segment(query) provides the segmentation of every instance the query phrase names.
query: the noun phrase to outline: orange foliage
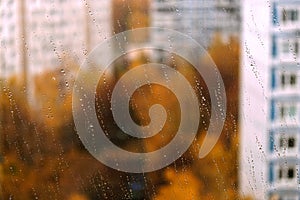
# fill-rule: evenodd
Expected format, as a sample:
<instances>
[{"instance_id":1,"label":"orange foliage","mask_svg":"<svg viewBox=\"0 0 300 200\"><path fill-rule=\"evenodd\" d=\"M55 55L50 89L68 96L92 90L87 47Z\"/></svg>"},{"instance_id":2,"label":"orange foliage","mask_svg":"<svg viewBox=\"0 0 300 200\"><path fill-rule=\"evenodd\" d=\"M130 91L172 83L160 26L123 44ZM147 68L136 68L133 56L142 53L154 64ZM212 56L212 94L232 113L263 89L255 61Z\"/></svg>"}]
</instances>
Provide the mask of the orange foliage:
<instances>
[{"instance_id":1,"label":"orange foliage","mask_svg":"<svg viewBox=\"0 0 300 200\"><path fill-rule=\"evenodd\" d=\"M0 129L2 142L1 146L4 157L3 168L3 196L7 199L11 196L16 199L32 199L36 198L47 199L65 199L74 200L135 198L129 186L131 174L118 172L104 166L89 155L83 147L75 132L72 116L71 98L73 81L72 68L63 68L46 72L35 77L34 104L35 109L30 108L27 101L26 90L13 79L9 82L0 82ZM173 164L162 170L144 175L147 182L143 195L150 199L233 199L241 199L238 193L238 137L237 129L238 112L239 50L238 40L232 38L227 45L217 35L209 51L220 71L225 84L228 103L228 111L225 125L220 140L209 155L203 159L198 159L198 153L209 119L209 99L206 87L202 79L190 65L182 59L175 57L167 63L183 74L197 91L203 115L200 120L201 124L198 131L197 139L185 154ZM109 77L106 81L108 85L97 90L97 97L106 97L98 101L108 108L101 108L103 121L113 128L110 133L115 136L110 139L115 140L125 149L132 151L153 151L166 145L172 140L180 122L180 111L177 98L173 93L161 86L153 84L139 88L134 94L130 103L133 119L143 126L149 122L148 110L154 104L162 104L168 113L167 122L161 131L155 136L140 142L130 138L120 139L119 130L114 126L109 104L111 91L115 82L114 78L118 78L129 69L147 63L146 55L141 55L132 60L122 60L119 64L119 69L116 73L116 77ZM114 0L114 31L119 32L134 28L149 26L148 6L150 1ZM138 78L145 74L136 74ZM93 76L87 73L87 77Z\"/></svg>"},{"instance_id":2,"label":"orange foliage","mask_svg":"<svg viewBox=\"0 0 300 200\"><path fill-rule=\"evenodd\" d=\"M40 120L44 123L52 127L58 127L63 125L70 121L70 115L72 107L71 99L72 85L73 80L69 77L66 77L66 74L70 75L70 72L66 72L65 69L59 69L61 70L50 71L36 77L35 80L35 89L34 96L33 100L38 108L40 116Z\"/></svg>"},{"instance_id":3,"label":"orange foliage","mask_svg":"<svg viewBox=\"0 0 300 200\"><path fill-rule=\"evenodd\" d=\"M192 200L201 199L200 196L200 192L202 188L202 185L197 178L192 172L190 169L181 170L177 171L176 170L167 168L169 169L166 169L164 175L167 181L167 184L163 186L159 189L158 194L152 199L157 200L171 199L184 200Z\"/></svg>"}]
</instances>

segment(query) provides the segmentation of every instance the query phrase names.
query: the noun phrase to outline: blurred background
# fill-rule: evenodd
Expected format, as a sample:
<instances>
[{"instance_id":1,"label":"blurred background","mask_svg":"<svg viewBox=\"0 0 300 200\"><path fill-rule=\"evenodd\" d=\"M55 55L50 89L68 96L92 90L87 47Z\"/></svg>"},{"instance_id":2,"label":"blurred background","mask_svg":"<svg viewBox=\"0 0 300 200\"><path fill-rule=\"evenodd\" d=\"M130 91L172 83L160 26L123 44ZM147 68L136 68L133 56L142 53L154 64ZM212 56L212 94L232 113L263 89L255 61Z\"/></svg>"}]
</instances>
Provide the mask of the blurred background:
<instances>
[{"instance_id":1,"label":"blurred background","mask_svg":"<svg viewBox=\"0 0 300 200\"><path fill-rule=\"evenodd\" d=\"M277 20L272 29L272 22L276 19L288 21L298 20L298 12L275 17L278 1L256 1L223 0L50 0L0 0L0 149L0 199L61 199L74 200L107 199L261 199L285 200L298 199L298 196L288 198L283 196L289 189L286 185L290 184L295 194L299 194L298 183L291 183L289 179L283 183L284 191L277 194L276 186L271 189L272 182L268 178L273 171L266 173L267 163L272 163L265 154L271 140L263 137L268 133L268 103L272 95L269 89L269 77L268 66L273 66L271 52L274 48L269 43L272 39L271 33L282 29ZM168 114L166 123L161 131L153 137L142 140L127 135L119 129L113 119L110 102L114 86L121 76L134 67L153 62L163 63L177 70L185 76L195 90L199 100L201 116L196 139L184 155L167 167L151 173L135 174L121 172L107 167L91 156L81 142L76 132L72 114L72 94L75 78L81 64L90 52L100 43L107 40L113 35L124 31L143 27L158 27L172 29L183 33L191 37L203 46L215 63L221 74L225 85L227 100L227 112L225 124L220 139L211 152L205 158L199 159L198 153L209 124L210 114L210 99L206 85L201 76L185 59L167 52L139 50L124 54L112 63L109 71L98 83L95 105L100 126L106 130L107 136L114 144L128 151L137 152L147 152L157 150L170 142L177 130L180 120L180 108L176 96L166 88L153 84L139 88L131 98L130 113L134 121L140 125L146 125L149 121L148 111L151 105L159 103L164 106ZM106 50L108 54L119 51L124 52L130 47L142 44L155 44L164 49L174 46L189 48L163 31L151 30L133 36ZM298 50L298 46L287 47L286 52ZM298 181L298 161L296 161L295 175ZM276 149L277 144L271 143L275 149L274 154L282 152ZM287 8L300 4L294 0ZM205 62L209 57L201 57L198 61ZM283 5L278 12L287 10ZM247 146L247 140L254 146ZM250 121L257 117L258 122ZM292 24L290 30L298 25ZM285 121L278 125L287 125ZM261 62L262 57L268 61ZM262 187L256 184L261 181Z\"/></svg>"}]
</instances>

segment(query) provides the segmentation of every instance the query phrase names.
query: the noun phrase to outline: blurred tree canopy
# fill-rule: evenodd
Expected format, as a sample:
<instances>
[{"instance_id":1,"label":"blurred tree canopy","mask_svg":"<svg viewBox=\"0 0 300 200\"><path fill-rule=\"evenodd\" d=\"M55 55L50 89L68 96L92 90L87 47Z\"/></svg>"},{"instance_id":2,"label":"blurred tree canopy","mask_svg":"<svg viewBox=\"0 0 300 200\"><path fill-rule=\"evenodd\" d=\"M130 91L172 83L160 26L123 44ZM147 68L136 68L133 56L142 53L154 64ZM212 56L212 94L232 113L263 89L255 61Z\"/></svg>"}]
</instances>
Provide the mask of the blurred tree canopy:
<instances>
[{"instance_id":1,"label":"blurred tree canopy","mask_svg":"<svg viewBox=\"0 0 300 200\"><path fill-rule=\"evenodd\" d=\"M30 101L26 101L28 92L16 81L18 77L1 81L0 107L1 150L3 157L3 198L24 199L115 199L164 199L173 197L177 199L243 199L238 193L238 162L239 138L237 121L238 115L238 60L239 46L234 38L228 43L224 43L220 40L216 39L209 51L221 73L225 84L228 102L228 109L226 121L220 140L209 155L203 159L198 159L199 148L205 135L205 129L209 125L210 107L208 92L204 82L194 68L183 59L174 57L166 61L168 65L174 67L188 79L197 92L201 106L200 108L202 116L197 139L182 157L169 166L156 172L144 174L141 179L131 174L116 171L105 166L96 160L85 150L76 133L72 116L71 96L74 77L74 69L78 67L68 68L64 67L46 72L35 77L35 90L31 93L35 96ZM100 79L96 97L96 105L100 125L106 124L110 132L109 138L116 144L129 151L153 151L166 145L173 138L180 120L180 112L177 98L172 92L160 85L143 86L136 91L132 97L130 110L134 120L141 125L149 123L148 109L152 105L158 103L164 106L168 114L168 120L161 132L153 137L143 140L138 140L121 133L120 129L113 123L113 117L110 108L111 93L116 82L126 71L135 67L150 62L146 55L141 55L133 59L124 58L116 62L116 72L114 76L106 76L104 85L103 77ZM132 188L133 181L140 185L136 190ZM143 76L142 73L135 76Z\"/></svg>"},{"instance_id":2,"label":"blurred tree canopy","mask_svg":"<svg viewBox=\"0 0 300 200\"><path fill-rule=\"evenodd\" d=\"M198 153L205 134L205 129L209 126L210 108L210 101L206 85L201 77L192 66L183 59L171 55L165 64L173 67L185 76L196 91L199 99L201 115L197 139L183 156L169 166L159 171L139 175L120 172L109 168L103 165L91 156L83 146L76 133L72 115L72 88L74 80L74 74L78 66L72 62L69 67L62 66L58 69L46 71L34 77L34 91L28 91L17 80L22 77L13 77L8 80L0 80L0 123L2 163L2 194L5 199L62 199L77 200L100 199L195 199L250 199L239 195L238 186L238 171L239 135L238 131L239 73L239 44L237 38L232 38L225 43L217 33L209 50L210 55L220 71L224 81L227 97L227 116L224 128L220 139L210 154L203 159L198 159ZM141 54L133 59L121 58L115 63L115 75L106 77L104 84L103 76L99 82L96 95L96 107L99 124L109 129L109 137L113 143L129 151L153 151L166 145L173 138L180 120L180 111L177 98L174 94L162 86L154 84L140 88L134 93L130 103L130 110L132 118L140 125L149 123L148 111L151 105L158 103L164 106L168 114L168 119L160 134L142 141L123 134L113 121L113 117L110 108L110 99L113 88L119 78L131 68L150 62L146 55ZM114 20L113 28L115 34L129 29L149 26L148 10L150 1L138 0L114 0L113 16ZM203 63L208 58L199 58ZM28 94L33 95L28 102ZM143 76L142 73L135 76Z\"/></svg>"}]
</instances>

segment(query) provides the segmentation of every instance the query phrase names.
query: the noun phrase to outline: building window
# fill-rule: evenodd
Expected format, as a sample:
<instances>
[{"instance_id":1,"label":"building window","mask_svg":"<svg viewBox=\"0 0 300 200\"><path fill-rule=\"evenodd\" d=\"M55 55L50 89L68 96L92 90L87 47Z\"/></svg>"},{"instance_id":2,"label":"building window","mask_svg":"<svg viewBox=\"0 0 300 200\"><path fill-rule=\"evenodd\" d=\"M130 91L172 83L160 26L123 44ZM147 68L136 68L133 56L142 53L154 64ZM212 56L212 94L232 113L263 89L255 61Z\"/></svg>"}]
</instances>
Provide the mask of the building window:
<instances>
[{"instance_id":1,"label":"building window","mask_svg":"<svg viewBox=\"0 0 300 200\"><path fill-rule=\"evenodd\" d=\"M280 115L281 119L284 119L285 117L285 112L286 114L285 109L284 105L283 104L280 108Z\"/></svg>"},{"instance_id":2,"label":"building window","mask_svg":"<svg viewBox=\"0 0 300 200\"><path fill-rule=\"evenodd\" d=\"M281 51L282 55L287 56L298 56L299 52L299 43L298 39L284 39L283 41L282 39L281 47Z\"/></svg>"},{"instance_id":3,"label":"building window","mask_svg":"<svg viewBox=\"0 0 300 200\"><path fill-rule=\"evenodd\" d=\"M291 74L290 77L290 85L294 86L295 84L296 86L296 78L297 78L295 74Z\"/></svg>"},{"instance_id":4,"label":"building window","mask_svg":"<svg viewBox=\"0 0 300 200\"><path fill-rule=\"evenodd\" d=\"M293 179L294 177L294 168L289 168L288 171L288 175L287 173L288 177L287 175L288 179Z\"/></svg>"},{"instance_id":5,"label":"building window","mask_svg":"<svg viewBox=\"0 0 300 200\"><path fill-rule=\"evenodd\" d=\"M282 21L285 22L286 22L287 19L286 14L286 12L284 8L282 11Z\"/></svg>"},{"instance_id":6,"label":"building window","mask_svg":"<svg viewBox=\"0 0 300 200\"><path fill-rule=\"evenodd\" d=\"M298 21L298 10L296 9L288 9L290 10L283 9L281 15L282 13L282 22L284 22L284 23L289 21L293 22Z\"/></svg>"},{"instance_id":7,"label":"building window","mask_svg":"<svg viewBox=\"0 0 300 200\"><path fill-rule=\"evenodd\" d=\"M287 137L283 135L283 137L282 135L279 139L279 145L280 149L284 149L284 150L288 149L292 149L296 147L296 140L295 136L291 136Z\"/></svg>"},{"instance_id":8,"label":"building window","mask_svg":"<svg viewBox=\"0 0 300 200\"><path fill-rule=\"evenodd\" d=\"M278 178L281 179L282 179L282 169L280 167L279 172Z\"/></svg>"},{"instance_id":9,"label":"building window","mask_svg":"<svg viewBox=\"0 0 300 200\"><path fill-rule=\"evenodd\" d=\"M299 45L298 41L295 41L294 46L294 51L295 55L298 55L299 51Z\"/></svg>"},{"instance_id":10,"label":"building window","mask_svg":"<svg viewBox=\"0 0 300 200\"><path fill-rule=\"evenodd\" d=\"M283 86L283 88L287 86L295 87L297 83L297 76L296 72L292 72L288 73L286 72L282 72L280 76L280 83L282 88Z\"/></svg>"},{"instance_id":11,"label":"building window","mask_svg":"<svg viewBox=\"0 0 300 200\"><path fill-rule=\"evenodd\" d=\"M288 139L288 148L294 148L295 146L295 138L291 137Z\"/></svg>"},{"instance_id":12,"label":"building window","mask_svg":"<svg viewBox=\"0 0 300 200\"><path fill-rule=\"evenodd\" d=\"M283 72L281 75L281 84L283 88L285 85L285 74Z\"/></svg>"},{"instance_id":13,"label":"building window","mask_svg":"<svg viewBox=\"0 0 300 200\"><path fill-rule=\"evenodd\" d=\"M289 44L289 42L284 42L282 46L282 52L285 54L289 53L290 49Z\"/></svg>"},{"instance_id":14,"label":"building window","mask_svg":"<svg viewBox=\"0 0 300 200\"><path fill-rule=\"evenodd\" d=\"M296 106L294 105L290 105L289 110L289 114L288 112L289 117L295 117L296 115Z\"/></svg>"},{"instance_id":15,"label":"building window","mask_svg":"<svg viewBox=\"0 0 300 200\"><path fill-rule=\"evenodd\" d=\"M295 179L296 175L295 171L295 167L293 166L280 166L278 170L278 181L287 180Z\"/></svg>"},{"instance_id":16,"label":"building window","mask_svg":"<svg viewBox=\"0 0 300 200\"><path fill-rule=\"evenodd\" d=\"M281 104L280 108L279 109L280 113L280 117L281 119L294 118L296 116L297 110L296 106L293 104L287 105L289 104Z\"/></svg>"}]
</instances>

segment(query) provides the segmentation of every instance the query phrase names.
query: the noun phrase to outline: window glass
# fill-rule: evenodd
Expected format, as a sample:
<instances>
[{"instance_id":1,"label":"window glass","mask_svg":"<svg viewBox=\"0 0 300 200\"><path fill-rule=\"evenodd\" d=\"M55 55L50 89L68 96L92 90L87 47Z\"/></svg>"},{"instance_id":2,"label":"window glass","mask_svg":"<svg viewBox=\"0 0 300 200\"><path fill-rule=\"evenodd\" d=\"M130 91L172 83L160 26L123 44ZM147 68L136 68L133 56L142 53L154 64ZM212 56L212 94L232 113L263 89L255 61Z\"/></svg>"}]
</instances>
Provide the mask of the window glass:
<instances>
[{"instance_id":1,"label":"window glass","mask_svg":"<svg viewBox=\"0 0 300 200\"><path fill-rule=\"evenodd\" d=\"M290 83L292 86L297 84L297 78L296 74L292 73L290 77Z\"/></svg>"},{"instance_id":2,"label":"window glass","mask_svg":"<svg viewBox=\"0 0 300 200\"><path fill-rule=\"evenodd\" d=\"M289 166L290 167L284 166L280 166L278 170L278 181L281 181L293 179L295 178L295 167Z\"/></svg>"},{"instance_id":3,"label":"window glass","mask_svg":"<svg viewBox=\"0 0 300 200\"><path fill-rule=\"evenodd\" d=\"M288 147L291 148L295 147L295 138L290 137L288 140Z\"/></svg>"},{"instance_id":4,"label":"window glass","mask_svg":"<svg viewBox=\"0 0 300 200\"><path fill-rule=\"evenodd\" d=\"M285 70L285 71L280 73L280 85L283 89L286 88L291 87L295 87L297 84L297 72L293 71Z\"/></svg>"},{"instance_id":5,"label":"window glass","mask_svg":"<svg viewBox=\"0 0 300 200\"><path fill-rule=\"evenodd\" d=\"M278 105L279 106L278 111L278 119L283 120L296 120L298 110L296 104L293 102L278 102L277 106Z\"/></svg>"},{"instance_id":6,"label":"window glass","mask_svg":"<svg viewBox=\"0 0 300 200\"><path fill-rule=\"evenodd\" d=\"M103 0L0 0L0 171L0 199L48 199L65 200L130 199L134 200L187 199L247 199L240 193L238 172L239 164L239 89L241 52L241 2L236 0Z\"/></svg>"},{"instance_id":7,"label":"window glass","mask_svg":"<svg viewBox=\"0 0 300 200\"><path fill-rule=\"evenodd\" d=\"M294 168L289 168L288 171L288 177L289 179L293 179L294 177Z\"/></svg>"},{"instance_id":8,"label":"window glass","mask_svg":"<svg viewBox=\"0 0 300 200\"><path fill-rule=\"evenodd\" d=\"M283 88L285 85L285 81L286 83L285 78L285 74L283 72L281 75L281 84Z\"/></svg>"},{"instance_id":9,"label":"window glass","mask_svg":"<svg viewBox=\"0 0 300 200\"><path fill-rule=\"evenodd\" d=\"M283 9L281 14L282 16L282 21L285 22L289 21L293 22L298 21L298 12L300 12L296 9Z\"/></svg>"},{"instance_id":10,"label":"window glass","mask_svg":"<svg viewBox=\"0 0 300 200\"><path fill-rule=\"evenodd\" d=\"M44 200L96 200L100 199L157 200L167 199L186 200L212 199L221 200L282 200L299 199L300 129L300 87L299 83L300 57L300 0L0 0L0 200Z\"/></svg>"}]
</instances>

